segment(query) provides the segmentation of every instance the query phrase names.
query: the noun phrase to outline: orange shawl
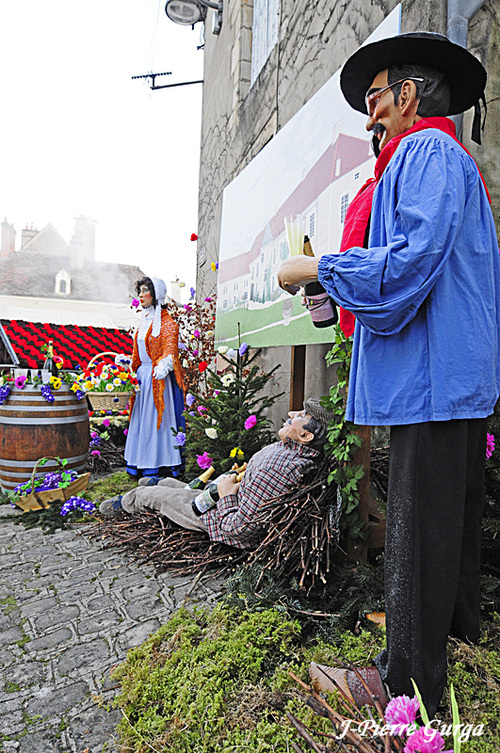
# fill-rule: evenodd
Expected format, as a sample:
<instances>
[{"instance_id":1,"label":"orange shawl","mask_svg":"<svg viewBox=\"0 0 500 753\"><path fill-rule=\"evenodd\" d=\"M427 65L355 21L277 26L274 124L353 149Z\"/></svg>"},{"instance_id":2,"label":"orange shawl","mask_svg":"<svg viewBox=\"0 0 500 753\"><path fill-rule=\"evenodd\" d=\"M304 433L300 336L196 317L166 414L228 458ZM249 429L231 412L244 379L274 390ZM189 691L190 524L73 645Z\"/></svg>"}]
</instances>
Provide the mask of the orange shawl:
<instances>
[{"instance_id":1,"label":"orange shawl","mask_svg":"<svg viewBox=\"0 0 500 753\"><path fill-rule=\"evenodd\" d=\"M174 365L174 373L177 385L184 391L183 373L178 354L178 346L179 326L164 308L161 312L161 327L158 337L152 337L152 323L148 330L145 339L146 350L152 361L152 373L157 364L164 358L171 354ZM152 377L153 393L153 399L158 416L157 421L157 430L161 425L164 408L164 392L165 380ZM134 338L132 361L132 369L136 372L141 363L139 356L137 341L137 331ZM132 411L134 400L134 396L131 401L130 411Z\"/></svg>"}]
</instances>

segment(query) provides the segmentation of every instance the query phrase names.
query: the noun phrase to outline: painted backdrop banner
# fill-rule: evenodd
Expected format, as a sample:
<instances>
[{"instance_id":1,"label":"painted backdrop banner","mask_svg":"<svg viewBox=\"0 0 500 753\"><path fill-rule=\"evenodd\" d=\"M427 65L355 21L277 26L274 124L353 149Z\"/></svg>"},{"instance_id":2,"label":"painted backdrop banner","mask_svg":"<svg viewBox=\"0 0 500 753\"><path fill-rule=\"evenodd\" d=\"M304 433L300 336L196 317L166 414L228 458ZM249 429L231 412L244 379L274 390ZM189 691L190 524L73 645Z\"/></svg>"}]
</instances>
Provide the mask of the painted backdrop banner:
<instances>
[{"instance_id":1,"label":"painted backdrop banner","mask_svg":"<svg viewBox=\"0 0 500 753\"><path fill-rule=\"evenodd\" d=\"M255 347L331 342L331 328L319 329L312 324L309 312L301 305L301 295L291 296L279 288L276 273L281 263L289 254L284 218L298 217L311 242L315 257L338 252L347 205L363 184L373 173L374 160L369 135L365 129L366 118L350 108L343 98L339 84L339 69L224 190L222 213L217 294L216 337L217 344L237 345L239 328L241 340ZM398 34L400 30L400 6L397 6L364 43Z\"/></svg>"}]
</instances>

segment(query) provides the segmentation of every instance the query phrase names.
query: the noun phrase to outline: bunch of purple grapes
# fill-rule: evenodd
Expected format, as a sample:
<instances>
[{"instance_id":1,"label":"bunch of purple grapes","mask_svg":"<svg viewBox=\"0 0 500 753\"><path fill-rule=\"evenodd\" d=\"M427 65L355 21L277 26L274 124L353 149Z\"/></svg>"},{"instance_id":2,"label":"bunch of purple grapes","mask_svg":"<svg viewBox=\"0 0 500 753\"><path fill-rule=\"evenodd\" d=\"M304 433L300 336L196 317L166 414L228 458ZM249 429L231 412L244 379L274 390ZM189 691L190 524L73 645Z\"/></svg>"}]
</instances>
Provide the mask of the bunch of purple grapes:
<instances>
[{"instance_id":1,"label":"bunch of purple grapes","mask_svg":"<svg viewBox=\"0 0 500 753\"><path fill-rule=\"evenodd\" d=\"M5 402L9 395L11 390L9 385L5 384L0 387L0 404L2 404Z\"/></svg>"},{"instance_id":2,"label":"bunch of purple grapes","mask_svg":"<svg viewBox=\"0 0 500 753\"><path fill-rule=\"evenodd\" d=\"M47 402L52 403L53 403L55 399L49 386L50 385L42 385L41 387L41 391L42 395Z\"/></svg>"},{"instance_id":3,"label":"bunch of purple grapes","mask_svg":"<svg viewBox=\"0 0 500 753\"><path fill-rule=\"evenodd\" d=\"M78 474L75 470L70 470L68 471L64 471L64 480L61 472L51 472L45 475L40 484L40 479L36 480L34 486L37 492L52 490L59 488L60 482L72 482L77 478ZM14 492L17 493L29 494L33 491L31 487L26 488L26 481L24 484L20 484L14 488Z\"/></svg>"}]
</instances>

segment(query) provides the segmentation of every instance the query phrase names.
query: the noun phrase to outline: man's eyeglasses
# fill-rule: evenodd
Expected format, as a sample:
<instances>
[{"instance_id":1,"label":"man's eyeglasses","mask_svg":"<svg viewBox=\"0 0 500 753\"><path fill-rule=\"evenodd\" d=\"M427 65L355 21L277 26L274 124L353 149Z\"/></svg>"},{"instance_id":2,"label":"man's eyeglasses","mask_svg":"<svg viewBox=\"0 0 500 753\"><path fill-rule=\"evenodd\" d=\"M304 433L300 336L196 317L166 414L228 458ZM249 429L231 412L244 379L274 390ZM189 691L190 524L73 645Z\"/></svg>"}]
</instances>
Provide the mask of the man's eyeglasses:
<instances>
[{"instance_id":1,"label":"man's eyeglasses","mask_svg":"<svg viewBox=\"0 0 500 753\"><path fill-rule=\"evenodd\" d=\"M381 97L386 91L397 85L402 83L407 80L422 82L424 82L425 78L411 77L407 77L375 90L365 96L365 104L368 115L373 115Z\"/></svg>"}]
</instances>

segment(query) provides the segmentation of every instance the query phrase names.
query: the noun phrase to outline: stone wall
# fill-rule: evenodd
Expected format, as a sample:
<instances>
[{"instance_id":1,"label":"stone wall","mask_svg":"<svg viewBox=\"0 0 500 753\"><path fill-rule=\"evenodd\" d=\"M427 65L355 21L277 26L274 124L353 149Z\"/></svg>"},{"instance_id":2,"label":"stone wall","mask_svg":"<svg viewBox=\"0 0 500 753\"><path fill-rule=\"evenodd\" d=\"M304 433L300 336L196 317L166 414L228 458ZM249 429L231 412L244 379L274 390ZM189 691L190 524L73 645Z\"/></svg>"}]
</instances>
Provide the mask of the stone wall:
<instances>
[{"instance_id":1,"label":"stone wall","mask_svg":"<svg viewBox=\"0 0 500 753\"><path fill-rule=\"evenodd\" d=\"M210 269L210 263L218 258L223 189L331 76L393 9L397 4L396 0L336 0L281 0L279 40L254 84L250 87L251 35L253 5L252 0L225 0L223 26L219 37L211 34L211 21L207 21L206 32L199 200L199 256L198 295L209 294L216 282L216 275ZM464 140L483 172L491 191L495 220L499 222L500 182L497 128L500 103L499 88L500 0L487 0L471 22L469 36L470 48L486 65L489 75L487 92L488 108L487 128L482 147L469 146L470 123L465 119ZM424 29L446 33L447 0L406 0L402 7L402 31ZM307 395L326 394L333 379L332 370L323 365L325 346L307 346L305 389ZM269 368L280 362L279 389L289 393L291 356L289 347L268 348L263 354L263 364ZM288 399L283 398L270 414L276 426L288 410Z\"/></svg>"}]
</instances>

